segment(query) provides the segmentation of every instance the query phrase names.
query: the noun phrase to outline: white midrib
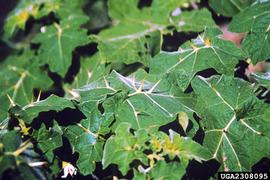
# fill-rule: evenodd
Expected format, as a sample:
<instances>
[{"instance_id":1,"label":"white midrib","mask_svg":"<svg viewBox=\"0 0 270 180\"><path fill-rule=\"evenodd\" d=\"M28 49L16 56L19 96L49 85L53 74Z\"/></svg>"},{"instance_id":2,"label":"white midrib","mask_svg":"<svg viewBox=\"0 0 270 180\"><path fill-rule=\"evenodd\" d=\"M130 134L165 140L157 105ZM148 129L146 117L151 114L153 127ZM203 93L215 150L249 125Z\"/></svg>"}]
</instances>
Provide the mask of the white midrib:
<instances>
[{"instance_id":1,"label":"white midrib","mask_svg":"<svg viewBox=\"0 0 270 180\"><path fill-rule=\"evenodd\" d=\"M122 36L111 38L107 39L107 41L111 42L127 39L131 40L140 38L150 33L157 31L162 31L167 27L165 26L154 24L153 24L150 29L147 29L141 32L136 33Z\"/></svg>"}]
</instances>

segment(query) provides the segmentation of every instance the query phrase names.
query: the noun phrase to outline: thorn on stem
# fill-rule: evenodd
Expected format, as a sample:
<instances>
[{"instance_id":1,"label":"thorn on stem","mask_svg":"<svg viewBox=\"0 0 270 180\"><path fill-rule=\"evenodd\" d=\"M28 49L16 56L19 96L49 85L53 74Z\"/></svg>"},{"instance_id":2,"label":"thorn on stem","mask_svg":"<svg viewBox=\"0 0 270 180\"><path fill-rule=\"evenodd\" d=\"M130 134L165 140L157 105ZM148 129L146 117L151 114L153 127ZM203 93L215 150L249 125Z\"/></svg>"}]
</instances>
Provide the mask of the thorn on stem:
<instances>
[{"instance_id":1,"label":"thorn on stem","mask_svg":"<svg viewBox=\"0 0 270 180\"><path fill-rule=\"evenodd\" d=\"M40 100L41 95L41 91L40 89L36 102L39 102Z\"/></svg>"},{"instance_id":2,"label":"thorn on stem","mask_svg":"<svg viewBox=\"0 0 270 180\"><path fill-rule=\"evenodd\" d=\"M13 107L16 106L15 102L13 101L11 97L7 94L8 100L9 98L10 103Z\"/></svg>"}]
</instances>

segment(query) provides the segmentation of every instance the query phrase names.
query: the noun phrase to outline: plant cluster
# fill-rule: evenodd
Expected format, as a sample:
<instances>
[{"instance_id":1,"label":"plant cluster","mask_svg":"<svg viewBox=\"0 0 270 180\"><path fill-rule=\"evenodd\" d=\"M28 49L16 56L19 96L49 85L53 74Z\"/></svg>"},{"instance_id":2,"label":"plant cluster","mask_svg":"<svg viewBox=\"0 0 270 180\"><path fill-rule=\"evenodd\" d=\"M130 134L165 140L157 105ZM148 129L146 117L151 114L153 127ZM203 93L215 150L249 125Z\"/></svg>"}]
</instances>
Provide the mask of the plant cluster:
<instances>
[{"instance_id":1,"label":"plant cluster","mask_svg":"<svg viewBox=\"0 0 270 180\"><path fill-rule=\"evenodd\" d=\"M62 0L24 0L18 2L6 17L2 33L2 40L10 49L5 58L0 59L0 177L19 179L49 179L58 177L63 165L66 176L76 175L76 168L80 176L89 176L94 179L102 178L102 171L115 167L117 172L109 174L109 179L114 176L131 179L173 179L188 178L187 169L191 161L205 162L213 160L219 163L211 176L215 177L216 171L251 171L253 166L265 157L270 157L270 109L268 96L270 85L269 72L251 72L248 78L236 74L239 64L254 65L267 62L270 58L270 1L266 0L211 0L207 1L193 0L154 0L150 1L134 0L78 0L74 1ZM222 18L229 22L228 29L233 32L241 33L244 37L240 46L224 38L218 22Z\"/></svg>"}]
</instances>

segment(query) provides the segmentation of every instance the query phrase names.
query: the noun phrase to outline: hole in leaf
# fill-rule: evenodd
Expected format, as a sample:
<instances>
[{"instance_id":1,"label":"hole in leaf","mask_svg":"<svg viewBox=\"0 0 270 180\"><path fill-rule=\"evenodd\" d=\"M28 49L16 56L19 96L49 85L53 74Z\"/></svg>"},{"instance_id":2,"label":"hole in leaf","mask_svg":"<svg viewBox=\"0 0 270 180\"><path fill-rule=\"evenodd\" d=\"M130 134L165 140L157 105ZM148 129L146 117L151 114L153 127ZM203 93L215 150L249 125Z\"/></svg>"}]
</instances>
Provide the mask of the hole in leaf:
<instances>
[{"instance_id":1,"label":"hole in leaf","mask_svg":"<svg viewBox=\"0 0 270 180\"><path fill-rule=\"evenodd\" d=\"M192 92L193 90L192 86L191 85L190 83L184 92L184 93L188 93L187 94Z\"/></svg>"},{"instance_id":2,"label":"hole in leaf","mask_svg":"<svg viewBox=\"0 0 270 180\"><path fill-rule=\"evenodd\" d=\"M189 120L188 127L187 125L186 132L189 132L193 127L194 126L192 121Z\"/></svg>"},{"instance_id":3,"label":"hole in leaf","mask_svg":"<svg viewBox=\"0 0 270 180\"><path fill-rule=\"evenodd\" d=\"M143 57L143 53L142 52L138 52L138 55L141 57Z\"/></svg>"},{"instance_id":4,"label":"hole in leaf","mask_svg":"<svg viewBox=\"0 0 270 180\"><path fill-rule=\"evenodd\" d=\"M148 167L146 166L144 166L140 161L135 159L130 165L130 167L135 168L136 168L140 165L144 167Z\"/></svg>"},{"instance_id":5,"label":"hole in leaf","mask_svg":"<svg viewBox=\"0 0 270 180\"><path fill-rule=\"evenodd\" d=\"M215 69L211 68L207 69L201 71L195 74L201 76L205 78L208 78L214 75L220 75Z\"/></svg>"},{"instance_id":6,"label":"hole in leaf","mask_svg":"<svg viewBox=\"0 0 270 180\"><path fill-rule=\"evenodd\" d=\"M32 125L33 129L38 129L40 128L42 123L44 123L47 129L48 128L53 126L53 122L54 118L55 117L57 112L55 111L49 111L47 112L40 112L38 116L39 117L34 118L32 122Z\"/></svg>"},{"instance_id":7,"label":"hole in leaf","mask_svg":"<svg viewBox=\"0 0 270 180\"><path fill-rule=\"evenodd\" d=\"M223 16L219 14L216 13L209 5L208 0L203 0L201 1L199 2L201 3L197 3L198 7L201 8L205 7L206 9L207 7L208 11L209 9L212 15L212 19L213 18L217 25L224 24L230 22L232 18Z\"/></svg>"},{"instance_id":8,"label":"hole in leaf","mask_svg":"<svg viewBox=\"0 0 270 180\"><path fill-rule=\"evenodd\" d=\"M47 92L49 94L47 94L48 96L52 94L54 94L58 96L62 97L66 94L65 93L62 86L62 78L56 73L54 73L50 71L49 70L48 74L50 78L54 81L53 87L49 89L51 90ZM44 93L46 93L45 91ZM48 69L48 66L47 67Z\"/></svg>"},{"instance_id":9,"label":"hole in leaf","mask_svg":"<svg viewBox=\"0 0 270 180\"><path fill-rule=\"evenodd\" d=\"M71 54L73 54L72 57L72 63L67 72L64 78L64 82L71 83L72 83L75 77L78 73L80 69L80 55L78 53L74 52Z\"/></svg>"},{"instance_id":10,"label":"hole in leaf","mask_svg":"<svg viewBox=\"0 0 270 180\"><path fill-rule=\"evenodd\" d=\"M144 69L148 74L150 70L149 67L145 67Z\"/></svg>"},{"instance_id":11,"label":"hole in leaf","mask_svg":"<svg viewBox=\"0 0 270 180\"><path fill-rule=\"evenodd\" d=\"M200 127L196 133L193 138L193 140L201 144L203 143L204 136L205 136L204 132L201 127Z\"/></svg>"},{"instance_id":12,"label":"hole in leaf","mask_svg":"<svg viewBox=\"0 0 270 180\"><path fill-rule=\"evenodd\" d=\"M98 50L97 47L97 43L90 43L84 46L80 46L76 48L76 52L81 55L84 56L91 56L95 54Z\"/></svg>"},{"instance_id":13,"label":"hole in leaf","mask_svg":"<svg viewBox=\"0 0 270 180\"><path fill-rule=\"evenodd\" d=\"M127 65L123 65L125 66L123 67L119 70L117 71L124 76L127 76L138 70L140 68L144 67L144 65L140 63L137 62L135 63Z\"/></svg>"},{"instance_id":14,"label":"hole in leaf","mask_svg":"<svg viewBox=\"0 0 270 180\"><path fill-rule=\"evenodd\" d=\"M167 124L160 127L159 130L165 132L167 134L169 134L169 131L170 129L176 132L182 136L185 136L186 135L183 129L179 123L178 120L175 120Z\"/></svg>"},{"instance_id":15,"label":"hole in leaf","mask_svg":"<svg viewBox=\"0 0 270 180\"><path fill-rule=\"evenodd\" d=\"M98 109L102 115L105 111L105 110L102 104L103 103L99 103L98 105Z\"/></svg>"},{"instance_id":16,"label":"hole in leaf","mask_svg":"<svg viewBox=\"0 0 270 180\"><path fill-rule=\"evenodd\" d=\"M245 73L247 66L248 68L248 63L244 61L238 61L240 62L236 65L235 70L236 68L234 75L236 77L243 79L247 81L249 81L249 80Z\"/></svg>"},{"instance_id":17,"label":"hole in leaf","mask_svg":"<svg viewBox=\"0 0 270 180\"><path fill-rule=\"evenodd\" d=\"M146 43L144 43L144 46L147 50L148 48L148 44Z\"/></svg>"},{"instance_id":18,"label":"hole in leaf","mask_svg":"<svg viewBox=\"0 0 270 180\"><path fill-rule=\"evenodd\" d=\"M198 122L202 119L195 113L193 113L193 118Z\"/></svg>"},{"instance_id":19,"label":"hole in leaf","mask_svg":"<svg viewBox=\"0 0 270 180\"><path fill-rule=\"evenodd\" d=\"M137 7L140 9L141 9L145 7L150 7L152 3L153 0L140 0L138 3Z\"/></svg>"},{"instance_id":20,"label":"hole in leaf","mask_svg":"<svg viewBox=\"0 0 270 180\"><path fill-rule=\"evenodd\" d=\"M172 35L171 34L163 35L163 39L162 50L167 51L178 51L179 47L184 43L189 40L197 37L198 35L198 33L188 33L178 32L174 31Z\"/></svg>"},{"instance_id":21,"label":"hole in leaf","mask_svg":"<svg viewBox=\"0 0 270 180\"><path fill-rule=\"evenodd\" d=\"M66 126L71 125L75 123L79 123L81 120L86 118L82 112L80 110L76 109L67 108L65 109L64 110L57 113L55 119L61 127L62 126Z\"/></svg>"}]
</instances>

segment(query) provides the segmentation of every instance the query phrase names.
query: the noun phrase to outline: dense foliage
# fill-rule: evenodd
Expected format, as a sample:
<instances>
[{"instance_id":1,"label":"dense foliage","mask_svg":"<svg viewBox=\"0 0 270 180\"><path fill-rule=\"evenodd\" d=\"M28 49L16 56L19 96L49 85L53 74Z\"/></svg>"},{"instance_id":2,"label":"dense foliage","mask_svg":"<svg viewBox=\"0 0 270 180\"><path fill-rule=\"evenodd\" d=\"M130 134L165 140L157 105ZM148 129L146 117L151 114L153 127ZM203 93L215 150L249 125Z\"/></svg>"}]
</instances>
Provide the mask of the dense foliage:
<instances>
[{"instance_id":1,"label":"dense foliage","mask_svg":"<svg viewBox=\"0 0 270 180\"><path fill-rule=\"evenodd\" d=\"M244 73L246 67L260 63L266 63L270 58L270 0L236 0L232 1L220 0L198 1L200 0L87 0L22 0L15 3L13 9L9 11L3 25L1 40L8 50L0 57L0 68L0 177L18 179L53 179L61 176L61 169L74 166L78 171L77 177L87 176L94 179L118 177L132 179L173 179L190 178L198 169L189 167L191 163L215 163L208 177L216 177L217 171L251 171L260 160L270 157L270 108L269 104L270 72L265 71ZM227 30L241 34L244 38L240 46L225 38L220 28L221 23L229 23Z\"/></svg>"}]
</instances>

